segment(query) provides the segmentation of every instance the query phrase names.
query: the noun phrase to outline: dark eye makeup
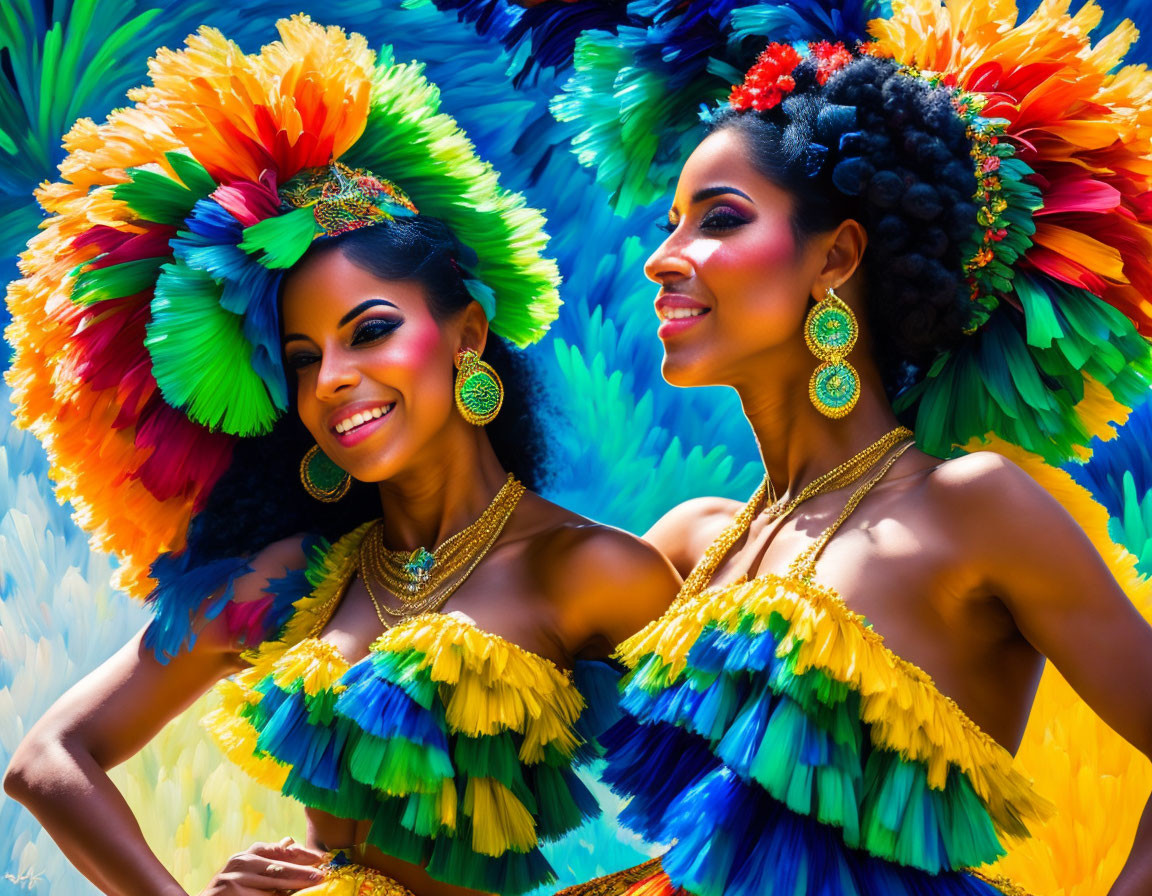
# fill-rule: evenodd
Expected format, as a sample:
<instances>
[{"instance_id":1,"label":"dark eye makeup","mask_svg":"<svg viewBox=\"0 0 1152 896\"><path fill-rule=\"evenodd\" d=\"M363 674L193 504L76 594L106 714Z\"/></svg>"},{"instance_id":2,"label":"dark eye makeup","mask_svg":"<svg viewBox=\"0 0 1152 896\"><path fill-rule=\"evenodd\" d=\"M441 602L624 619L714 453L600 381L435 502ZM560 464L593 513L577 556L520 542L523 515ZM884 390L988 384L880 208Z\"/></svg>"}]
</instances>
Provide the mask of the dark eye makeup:
<instances>
[{"instance_id":1,"label":"dark eye makeup","mask_svg":"<svg viewBox=\"0 0 1152 896\"><path fill-rule=\"evenodd\" d=\"M369 318L359 322L353 331L350 344L354 346L373 343L385 337L394 331L402 324L402 320L395 318ZM320 360L320 356L313 352L303 350L286 353L286 364L290 369L298 371Z\"/></svg>"},{"instance_id":2,"label":"dark eye makeup","mask_svg":"<svg viewBox=\"0 0 1152 896\"><path fill-rule=\"evenodd\" d=\"M732 229L747 223L748 219L728 206L721 205L710 209L703 216L699 224L701 230L719 231ZM668 220L656 222L656 227L664 232L673 233L679 223Z\"/></svg>"},{"instance_id":3,"label":"dark eye makeup","mask_svg":"<svg viewBox=\"0 0 1152 896\"><path fill-rule=\"evenodd\" d=\"M402 321L394 318L369 318L359 323L353 333L351 344L355 345L378 340L391 333L401 325Z\"/></svg>"},{"instance_id":4,"label":"dark eye makeup","mask_svg":"<svg viewBox=\"0 0 1152 896\"><path fill-rule=\"evenodd\" d=\"M297 371L302 369L319 360L319 356L313 353L302 351L290 353L286 356L286 364L289 369Z\"/></svg>"},{"instance_id":5,"label":"dark eye makeup","mask_svg":"<svg viewBox=\"0 0 1152 896\"><path fill-rule=\"evenodd\" d=\"M731 229L747 223L747 218L726 206L722 206L708 210L701 222L701 228L709 230L722 230Z\"/></svg>"}]
</instances>

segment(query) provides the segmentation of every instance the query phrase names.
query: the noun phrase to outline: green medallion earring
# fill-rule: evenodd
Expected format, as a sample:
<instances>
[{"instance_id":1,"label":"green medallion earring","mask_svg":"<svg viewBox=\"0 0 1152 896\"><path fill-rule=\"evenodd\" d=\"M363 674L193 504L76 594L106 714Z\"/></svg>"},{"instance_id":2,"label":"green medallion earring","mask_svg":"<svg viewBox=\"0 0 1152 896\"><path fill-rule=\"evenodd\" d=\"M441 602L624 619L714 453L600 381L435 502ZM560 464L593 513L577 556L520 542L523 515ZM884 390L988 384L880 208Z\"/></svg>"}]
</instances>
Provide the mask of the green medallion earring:
<instances>
[{"instance_id":1,"label":"green medallion earring","mask_svg":"<svg viewBox=\"0 0 1152 896\"><path fill-rule=\"evenodd\" d=\"M480 358L479 354L473 349L463 349L456 355L455 362L458 371L455 380L455 391L456 405L461 415L471 424L481 426L488 424L496 417L502 405L504 393L502 382L494 369Z\"/></svg>"},{"instance_id":2,"label":"green medallion earring","mask_svg":"<svg viewBox=\"0 0 1152 896\"><path fill-rule=\"evenodd\" d=\"M830 287L823 298L810 310L805 323L804 334L807 346L821 362L810 379L809 396L816 409L829 418L838 419L848 414L856 404L860 393L859 373L848 363L847 357L856 343L859 331L858 321L851 310Z\"/></svg>"},{"instance_id":3,"label":"green medallion earring","mask_svg":"<svg viewBox=\"0 0 1152 896\"><path fill-rule=\"evenodd\" d=\"M328 458L315 444L304 456L300 465L300 478L305 489L314 499L327 503L337 502L346 495L350 488L351 478L347 473Z\"/></svg>"}]
</instances>

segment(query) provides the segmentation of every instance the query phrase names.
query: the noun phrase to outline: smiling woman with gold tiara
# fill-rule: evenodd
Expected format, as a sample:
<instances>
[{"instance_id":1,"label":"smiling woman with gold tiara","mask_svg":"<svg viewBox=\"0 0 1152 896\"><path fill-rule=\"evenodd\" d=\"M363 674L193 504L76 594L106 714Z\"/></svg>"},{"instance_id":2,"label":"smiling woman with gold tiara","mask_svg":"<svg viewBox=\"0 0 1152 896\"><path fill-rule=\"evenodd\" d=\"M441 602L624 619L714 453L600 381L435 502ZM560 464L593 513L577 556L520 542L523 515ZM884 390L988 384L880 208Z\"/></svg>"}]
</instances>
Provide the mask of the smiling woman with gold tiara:
<instances>
[{"instance_id":1,"label":"smiling woman with gold tiara","mask_svg":"<svg viewBox=\"0 0 1152 896\"><path fill-rule=\"evenodd\" d=\"M155 621L57 702L23 740L5 777L5 789L34 812L78 868L107 893L184 894L156 857L105 771L137 750L196 696L223 678L224 702L208 723L230 759L307 807L310 843L258 844L235 856L202 891L213 896L302 890L318 894L522 892L555 878L538 845L573 828L597 809L572 769L596 750L597 712L589 703L604 679L579 661L599 657L667 605L677 577L661 556L638 540L576 516L526 490L544 477L530 369L516 350L540 338L558 311L556 266L544 256L543 219L481 162L416 67L377 59L361 38L296 17L279 23L280 39L251 56L209 28L151 62L151 82L99 127L84 121L70 134L62 181L40 191L49 217L10 293L16 354L11 374L21 422L45 440L59 482L98 545L119 555L121 585L152 603Z\"/></svg>"}]
</instances>

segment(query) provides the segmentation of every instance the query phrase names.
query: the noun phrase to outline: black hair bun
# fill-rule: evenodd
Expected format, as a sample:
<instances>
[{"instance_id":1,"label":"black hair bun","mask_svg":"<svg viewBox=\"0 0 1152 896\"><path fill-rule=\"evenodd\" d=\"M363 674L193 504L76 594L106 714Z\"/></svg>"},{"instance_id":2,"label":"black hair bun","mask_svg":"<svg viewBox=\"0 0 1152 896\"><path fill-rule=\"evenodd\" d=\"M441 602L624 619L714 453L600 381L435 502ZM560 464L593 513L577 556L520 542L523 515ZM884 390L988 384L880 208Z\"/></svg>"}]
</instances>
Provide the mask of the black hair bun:
<instances>
[{"instance_id":1,"label":"black hair bun","mask_svg":"<svg viewBox=\"0 0 1152 896\"><path fill-rule=\"evenodd\" d=\"M822 86L810 74L807 59L798 70L797 87L782 105L765 112L740 113L728 108L714 116L710 130L736 128L748 139L757 168L795 197L794 226L800 236L830 229L849 217L858 220L870 234L864 262L868 291L868 316L877 360L890 398L914 383L938 354L958 344L969 319L970 303L963 253L976 223L973 197L977 184L965 125L953 108L951 92L903 72L894 62L863 55L845 66ZM830 149L819 173L803 169L801 144L817 136ZM841 126L838 140L827 140L832 122L852 122Z\"/></svg>"}]
</instances>

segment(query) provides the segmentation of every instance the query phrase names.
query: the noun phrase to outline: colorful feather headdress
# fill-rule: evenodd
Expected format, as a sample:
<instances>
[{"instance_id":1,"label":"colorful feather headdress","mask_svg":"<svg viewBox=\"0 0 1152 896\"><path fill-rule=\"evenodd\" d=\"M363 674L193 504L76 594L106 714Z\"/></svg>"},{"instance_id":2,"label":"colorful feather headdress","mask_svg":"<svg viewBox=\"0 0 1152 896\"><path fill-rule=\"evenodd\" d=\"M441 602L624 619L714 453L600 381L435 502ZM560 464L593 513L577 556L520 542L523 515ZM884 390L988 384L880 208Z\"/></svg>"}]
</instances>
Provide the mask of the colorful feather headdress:
<instances>
[{"instance_id":1,"label":"colorful feather headdress","mask_svg":"<svg viewBox=\"0 0 1152 896\"><path fill-rule=\"evenodd\" d=\"M387 48L379 60L362 37L297 16L278 22L280 40L251 55L213 29L203 27L180 51L160 50L150 64L151 84L130 92L134 105L113 112L102 125L81 119L66 137L60 181L41 187L37 197L50 216L23 256L22 277L7 290L13 321L6 334L16 353L9 373L19 422L45 442L61 500L70 500L96 546L120 556L120 584L140 598L152 589L148 568L159 555L183 550L190 524L229 465L237 439L267 432L289 403L280 357L277 295L279 279L316 238L371 221L421 213L444 220L462 246L460 262L468 288L484 307L494 332L522 347L540 338L557 315L559 275L555 263L542 255L547 241L542 215L505 189L453 120L439 111L439 93L415 65L394 64Z\"/></svg>"},{"instance_id":2,"label":"colorful feather headdress","mask_svg":"<svg viewBox=\"0 0 1152 896\"><path fill-rule=\"evenodd\" d=\"M887 18L872 0L789 3L676 3L638 0L629 6L640 26L620 27L618 36L585 32L575 45L575 73L552 106L557 117L575 126L574 148L623 211L668 194L684 160L699 138L698 110L729 99L767 42L839 42L898 62L908 74L953 91L955 109L968 127L979 188L966 274L973 289L971 335L959 348L943 353L897 401L898 408L915 414L918 439L926 450L943 457L991 433L1056 463L1087 456L1087 444L1147 397L1152 379L1152 300L1152 100L1152 77L1144 66L1120 66L1137 33L1127 21L1093 44L1089 36L1103 16L1093 1L1071 15L1068 0L1047 0L1021 22L1014 0L898 0ZM767 62L787 82L782 53Z\"/></svg>"}]
</instances>

